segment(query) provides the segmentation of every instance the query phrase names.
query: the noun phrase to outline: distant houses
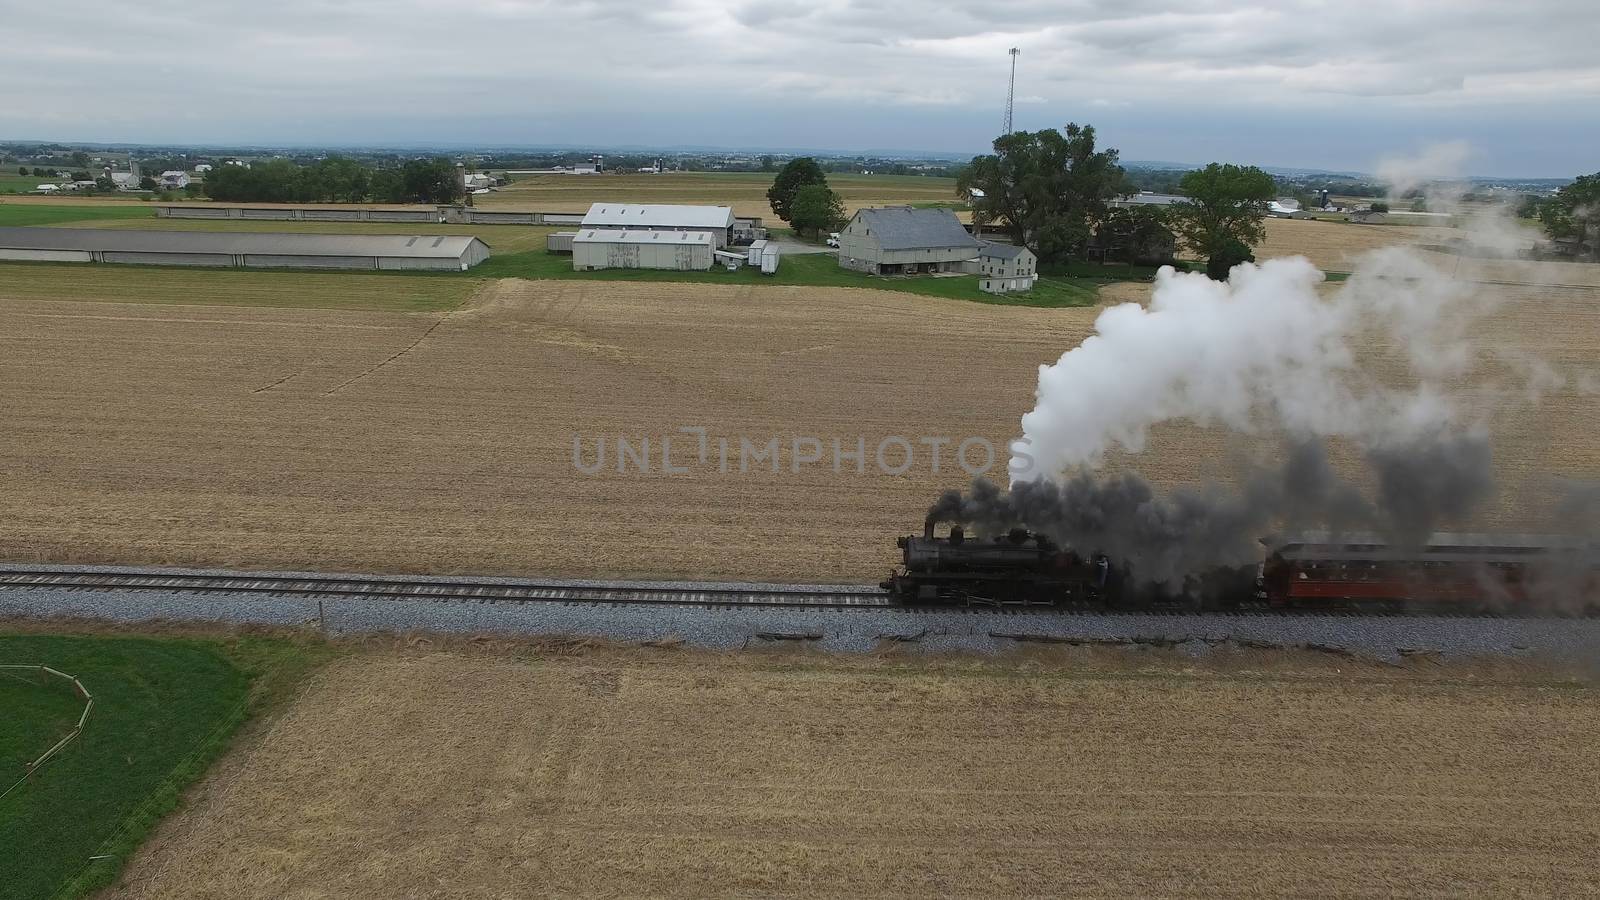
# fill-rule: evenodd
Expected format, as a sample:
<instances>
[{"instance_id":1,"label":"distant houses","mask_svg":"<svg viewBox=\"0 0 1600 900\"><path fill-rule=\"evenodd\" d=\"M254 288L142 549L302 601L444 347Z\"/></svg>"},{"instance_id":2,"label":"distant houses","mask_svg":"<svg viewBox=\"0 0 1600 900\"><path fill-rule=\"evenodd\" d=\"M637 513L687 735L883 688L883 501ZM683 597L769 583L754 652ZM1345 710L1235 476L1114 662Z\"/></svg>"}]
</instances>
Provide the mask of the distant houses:
<instances>
[{"instance_id":1,"label":"distant houses","mask_svg":"<svg viewBox=\"0 0 1600 900\"><path fill-rule=\"evenodd\" d=\"M187 172L176 170L169 170L161 173L158 179L158 183L162 190L180 190L188 186L191 180Z\"/></svg>"},{"instance_id":2,"label":"distant houses","mask_svg":"<svg viewBox=\"0 0 1600 900\"><path fill-rule=\"evenodd\" d=\"M937 208L921 209L908 206L861 208L839 234L839 265L846 269L880 275L971 271L965 264L977 258L982 246L951 211Z\"/></svg>"}]
</instances>

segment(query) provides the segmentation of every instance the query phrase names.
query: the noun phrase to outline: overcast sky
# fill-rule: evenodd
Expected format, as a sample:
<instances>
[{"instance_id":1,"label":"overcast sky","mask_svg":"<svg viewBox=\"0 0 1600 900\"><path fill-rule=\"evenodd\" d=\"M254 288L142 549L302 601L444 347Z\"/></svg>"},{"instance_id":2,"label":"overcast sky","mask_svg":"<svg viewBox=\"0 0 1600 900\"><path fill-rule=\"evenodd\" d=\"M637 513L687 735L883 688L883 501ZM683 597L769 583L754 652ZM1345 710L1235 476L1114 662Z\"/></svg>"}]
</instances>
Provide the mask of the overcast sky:
<instances>
[{"instance_id":1,"label":"overcast sky","mask_svg":"<svg viewBox=\"0 0 1600 900\"><path fill-rule=\"evenodd\" d=\"M1467 143L1466 173L1563 177L1600 169L1600 11L1595 0L1275 0L1269 3L1143 0L558 0L345 0L236 0L43 3L0 0L5 39L0 59L0 138L153 143L627 145L983 151L1001 126L1010 46L1018 46L1016 125L1029 130L1087 121L1126 159L1239 162L1371 171L1380 158L1451 140Z\"/></svg>"}]
</instances>

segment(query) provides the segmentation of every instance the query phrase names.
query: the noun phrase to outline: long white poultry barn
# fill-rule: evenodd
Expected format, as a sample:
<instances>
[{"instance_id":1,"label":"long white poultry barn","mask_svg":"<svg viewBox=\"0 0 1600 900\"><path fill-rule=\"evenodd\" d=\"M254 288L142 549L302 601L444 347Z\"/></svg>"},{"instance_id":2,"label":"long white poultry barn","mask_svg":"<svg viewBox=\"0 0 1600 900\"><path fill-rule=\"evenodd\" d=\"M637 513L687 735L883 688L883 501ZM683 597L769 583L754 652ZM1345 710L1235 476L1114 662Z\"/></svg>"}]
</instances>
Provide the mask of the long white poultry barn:
<instances>
[{"instance_id":1,"label":"long white poultry barn","mask_svg":"<svg viewBox=\"0 0 1600 900\"><path fill-rule=\"evenodd\" d=\"M90 262L223 267L449 270L463 271L490 257L489 247L477 237L465 235L395 235L163 231L21 227L0 228L0 260Z\"/></svg>"},{"instance_id":2,"label":"long white poultry barn","mask_svg":"<svg viewBox=\"0 0 1600 900\"><path fill-rule=\"evenodd\" d=\"M576 272L616 268L660 269L690 271L708 271L712 266L716 247L714 234L704 231L630 231L603 229L583 229L572 240L573 267Z\"/></svg>"},{"instance_id":3,"label":"long white poultry barn","mask_svg":"<svg viewBox=\"0 0 1600 900\"><path fill-rule=\"evenodd\" d=\"M725 247L732 241L735 219L731 207L652 204L631 204L599 202L592 205L582 221L582 228L598 230L705 232L712 234L717 250Z\"/></svg>"}]
</instances>

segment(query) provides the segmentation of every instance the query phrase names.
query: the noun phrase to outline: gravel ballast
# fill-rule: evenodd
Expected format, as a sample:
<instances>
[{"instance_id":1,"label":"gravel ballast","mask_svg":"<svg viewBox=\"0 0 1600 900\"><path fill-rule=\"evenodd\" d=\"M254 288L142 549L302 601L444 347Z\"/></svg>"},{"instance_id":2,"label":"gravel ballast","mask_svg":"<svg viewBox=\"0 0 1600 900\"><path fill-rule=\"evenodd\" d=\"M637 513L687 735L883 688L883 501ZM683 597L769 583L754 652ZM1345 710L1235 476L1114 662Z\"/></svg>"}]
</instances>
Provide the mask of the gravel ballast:
<instances>
[{"instance_id":1,"label":"gravel ballast","mask_svg":"<svg viewBox=\"0 0 1600 900\"><path fill-rule=\"evenodd\" d=\"M45 587L0 589L0 616L88 618L119 622L173 621L320 627L337 636L413 631L465 634L566 635L635 642L676 639L694 647L733 648L779 641L799 641L834 652L866 652L894 639L911 642L924 651L1002 652L1024 643L1125 643L1131 647L1172 646L1197 655L1217 646L1304 648L1388 660L1419 652L1447 657L1505 655L1574 661L1600 657L1600 619L1555 619L1421 616L1293 615L1081 614L1035 611L868 608L825 609L755 608L543 602L351 599L323 600L305 596L142 590L91 590ZM675 587L722 588L724 583L677 582ZM573 584L614 585L619 582L569 581ZM181 570L214 574L240 574L221 570ZM64 569L38 565L39 572ZM129 571L105 566L99 571Z\"/></svg>"}]
</instances>

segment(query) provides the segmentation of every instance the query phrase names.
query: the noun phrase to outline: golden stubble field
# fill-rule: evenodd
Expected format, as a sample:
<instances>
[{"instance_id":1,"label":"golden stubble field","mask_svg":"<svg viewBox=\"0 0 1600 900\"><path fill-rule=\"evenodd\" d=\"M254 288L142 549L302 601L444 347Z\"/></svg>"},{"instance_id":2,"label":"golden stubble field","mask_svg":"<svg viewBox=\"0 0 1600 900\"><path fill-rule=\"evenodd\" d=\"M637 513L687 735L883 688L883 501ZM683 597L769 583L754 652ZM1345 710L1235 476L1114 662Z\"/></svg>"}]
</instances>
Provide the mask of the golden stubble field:
<instances>
[{"instance_id":1,"label":"golden stubble field","mask_svg":"<svg viewBox=\"0 0 1600 900\"><path fill-rule=\"evenodd\" d=\"M1600 778L1600 718L1592 685L1548 675L1464 665L1407 671L1349 662L1241 655L1210 662L1076 652L998 662L613 650L566 658L372 650L328 668L283 716L223 762L127 868L113 897L772 897L1085 896L1204 897L1575 896L1592 890L1600 812L1589 787Z\"/></svg>"},{"instance_id":2,"label":"golden stubble field","mask_svg":"<svg viewBox=\"0 0 1600 900\"><path fill-rule=\"evenodd\" d=\"M595 176L550 175L517 176L509 186L473 199L480 207L550 211L585 212L592 202L607 201L642 203L727 205L733 208L736 215L762 217L770 227L781 225L765 197L775 175L771 173L670 173L658 175L614 174ZM934 177L836 174L829 176L829 185L841 194L847 215L862 207L917 203L955 203L955 179Z\"/></svg>"},{"instance_id":3,"label":"golden stubble field","mask_svg":"<svg viewBox=\"0 0 1600 900\"><path fill-rule=\"evenodd\" d=\"M473 295L431 296L417 313L237 306L237 291L254 291L250 303L275 304L271 290L298 290L294 278L126 269L139 283L139 303L114 303L117 270L55 266L57 285L32 277L26 296L0 294L0 368L6 427L0 430L1 559L316 569L876 582L896 559L892 537L915 529L936 494L969 481L944 448L937 474L925 444L902 476L878 472L872 450L887 437L986 438L1001 453L1031 401L1037 370L1087 335L1097 311L1019 309L864 290L495 280ZM1600 290L1580 284L1528 285L1529 280L1582 282L1584 267L1542 266L1530 274L1475 264L1505 305L1479 328L1479 339L1548 360L1567 381L1533 405L1515 371L1482 408L1493 425L1501 492L1472 528L1538 530L1556 489L1553 476L1600 477L1595 361L1600 348ZM1114 462L1137 468L1162 487L1230 476L1263 442L1181 425L1156 429L1145 455ZM355 278L363 291L453 291L457 279L317 275L313 294ZM616 438L651 441L651 472L617 474ZM785 451L777 474L765 462L739 472L739 438L760 446L777 436ZM859 436L867 445L866 474L832 466L832 439L852 451ZM790 471L792 440L818 438L824 459ZM602 438L608 446L604 469L590 476L573 465L576 438L589 465ZM711 451L703 465L684 426L707 428ZM674 438L673 461L690 472L662 473L662 437ZM716 438L730 439L730 472L719 472ZM168 276L181 306L156 305ZM1116 299L1137 299L1147 287L1109 290Z\"/></svg>"}]
</instances>

